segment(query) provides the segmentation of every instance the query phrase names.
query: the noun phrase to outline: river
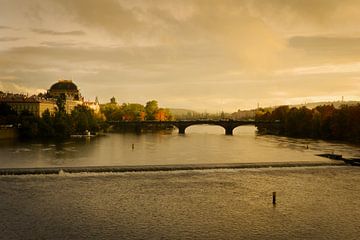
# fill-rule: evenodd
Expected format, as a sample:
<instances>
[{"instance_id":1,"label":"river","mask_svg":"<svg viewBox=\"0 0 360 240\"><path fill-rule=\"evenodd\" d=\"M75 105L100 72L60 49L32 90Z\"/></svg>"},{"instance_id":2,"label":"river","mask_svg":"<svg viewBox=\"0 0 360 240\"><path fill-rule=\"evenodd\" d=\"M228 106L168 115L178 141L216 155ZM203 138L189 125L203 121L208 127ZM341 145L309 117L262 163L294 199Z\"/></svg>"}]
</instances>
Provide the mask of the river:
<instances>
[{"instance_id":1,"label":"river","mask_svg":"<svg viewBox=\"0 0 360 240\"><path fill-rule=\"evenodd\" d=\"M360 234L360 211L358 207L360 196L360 168L349 166L324 166L320 167L308 167L231 169L110 173L69 173L65 172L49 175L0 176L0 239L357 239ZM244 126L235 129L233 136L225 136L223 128L211 126L191 126L184 135L178 135L176 131L164 133L130 134L114 134L92 139L74 139L59 143L22 142L2 141L0 147L0 168L82 167L89 166L130 166L247 163L251 164L281 162L334 162L314 155L325 152L334 152L350 157L360 157L359 146L341 143L256 135L253 127ZM277 205L272 205L272 194L277 191Z\"/></svg>"},{"instance_id":2,"label":"river","mask_svg":"<svg viewBox=\"0 0 360 240\"><path fill-rule=\"evenodd\" d=\"M349 157L360 157L360 147L341 143L289 138L272 136L258 136L255 132L255 127L249 126L244 126L236 128L233 136L225 136L223 128L216 126L191 126L186 131L186 135L179 135L176 130L171 132L140 134L120 134L114 133L101 137L89 139L72 139L61 143L51 142L31 142L1 141L0 150L0 168L81 166L112 166L153 165L196 164L233 163L285 162L329 161L315 155L321 153L329 153L334 152Z\"/></svg>"}]
</instances>

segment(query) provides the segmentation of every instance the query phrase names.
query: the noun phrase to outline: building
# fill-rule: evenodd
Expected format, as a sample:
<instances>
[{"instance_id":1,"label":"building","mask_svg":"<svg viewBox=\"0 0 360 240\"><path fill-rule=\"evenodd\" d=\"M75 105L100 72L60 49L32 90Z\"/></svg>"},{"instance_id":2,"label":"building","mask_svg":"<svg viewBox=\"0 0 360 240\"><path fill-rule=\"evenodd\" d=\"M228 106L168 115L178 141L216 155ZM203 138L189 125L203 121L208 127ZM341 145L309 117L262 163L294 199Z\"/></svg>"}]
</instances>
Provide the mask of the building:
<instances>
[{"instance_id":1,"label":"building","mask_svg":"<svg viewBox=\"0 0 360 240\"><path fill-rule=\"evenodd\" d=\"M52 85L45 95L41 94L37 96L36 95L29 97L27 95L19 94L6 93L0 92L0 102L10 105L19 115L22 111L26 110L32 113L36 116L41 117L44 111L48 109L51 114L54 113L57 107L56 102L58 98L63 98L65 101L65 109L66 113L70 114L75 107L79 105L84 105L92 109L96 113L100 113L100 107L99 103L96 98L95 102L84 101L84 99L81 95L80 91L77 86L77 85L72 82L72 80L59 80L58 82Z\"/></svg>"},{"instance_id":2,"label":"building","mask_svg":"<svg viewBox=\"0 0 360 240\"><path fill-rule=\"evenodd\" d=\"M56 108L56 101L51 99L40 98L40 97L34 95L34 96L29 97L25 95L21 94L2 93L0 96L0 103L5 103L9 105L14 110L19 114L24 111L28 111L36 116L41 117L45 110L49 110L50 113L54 113Z\"/></svg>"},{"instance_id":3,"label":"building","mask_svg":"<svg viewBox=\"0 0 360 240\"><path fill-rule=\"evenodd\" d=\"M85 101L83 103L84 105L93 110L95 114L99 114L100 112L100 105L97 97L96 96L95 102Z\"/></svg>"},{"instance_id":4,"label":"building","mask_svg":"<svg viewBox=\"0 0 360 240\"><path fill-rule=\"evenodd\" d=\"M62 97L67 100L78 101L83 101L83 99L77 86L71 81L73 80L59 80L59 81L51 86L47 93L48 97L53 98L57 98Z\"/></svg>"},{"instance_id":5,"label":"building","mask_svg":"<svg viewBox=\"0 0 360 240\"><path fill-rule=\"evenodd\" d=\"M66 113L71 113L72 110L78 105L82 105L84 104L84 100L76 84L71 81L73 80L59 80L57 83L53 84L47 92L47 98L50 99L56 99L60 97L64 99L65 101L65 109Z\"/></svg>"}]
</instances>

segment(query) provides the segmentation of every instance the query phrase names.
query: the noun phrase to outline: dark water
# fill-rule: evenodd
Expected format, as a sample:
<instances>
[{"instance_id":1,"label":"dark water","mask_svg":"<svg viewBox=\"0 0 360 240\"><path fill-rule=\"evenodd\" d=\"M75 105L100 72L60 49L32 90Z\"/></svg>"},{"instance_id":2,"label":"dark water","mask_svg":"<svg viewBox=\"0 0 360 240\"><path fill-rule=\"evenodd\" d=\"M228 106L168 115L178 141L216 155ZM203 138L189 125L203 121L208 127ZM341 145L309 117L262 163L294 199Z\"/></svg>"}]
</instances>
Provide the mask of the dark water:
<instances>
[{"instance_id":1,"label":"dark water","mask_svg":"<svg viewBox=\"0 0 360 240\"><path fill-rule=\"evenodd\" d=\"M81 166L107 166L189 164L236 163L309 161L328 161L314 155L318 153L329 152L341 153L347 156L360 157L360 147L339 143L329 143L322 141L307 140L268 136L256 136L254 127L244 126L235 129L234 136L225 136L222 127L206 126L193 126L187 129L186 135L178 135L176 131L169 133L145 134L140 135L130 134L110 134L106 136L92 139L74 139L60 143L23 143L2 141L0 147L0 168L19 167ZM134 143L134 149L131 148Z\"/></svg>"},{"instance_id":2,"label":"dark water","mask_svg":"<svg viewBox=\"0 0 360 240\"><path fill-rule=\"evenodd\" d=\"M358 239L360 235L360 211L358 206L360 197L360 168L347 166L313 167L212 170L160 172L98 173L61 173L52 175L0 176L0 239ZM316 156L317 153L330 152L340 153L347 157L360 157L358 146L341 143L256 135L253 127L240 127L235 130L234 136L225 136L221 127L194 126L189 128L184 136L172 133L134 135L130 134L114 134L89 140L75 139L60 143L24 143L4 141L0 142L0 168L9 168L67 166L127 166L187 164L289 162L333 162ZM277 191L277 205L273 207L271 193Z\"/></svg>"},{"instance_id":3,"label":"dark water","mask_svg":"<svg viewBox=\"0 0 360 240\"><path fill-rule=\"evenodd\" d=\"M0 239L357 239L360 235L360 211L358 206L360 197L360 169L352 167L319 167L315 168L295 168L246 170L188 171L140 173L68 174L56 175L0 176ZM277 191L277 205L273 207L271 193Z\"/></svg>"}]
</instances>

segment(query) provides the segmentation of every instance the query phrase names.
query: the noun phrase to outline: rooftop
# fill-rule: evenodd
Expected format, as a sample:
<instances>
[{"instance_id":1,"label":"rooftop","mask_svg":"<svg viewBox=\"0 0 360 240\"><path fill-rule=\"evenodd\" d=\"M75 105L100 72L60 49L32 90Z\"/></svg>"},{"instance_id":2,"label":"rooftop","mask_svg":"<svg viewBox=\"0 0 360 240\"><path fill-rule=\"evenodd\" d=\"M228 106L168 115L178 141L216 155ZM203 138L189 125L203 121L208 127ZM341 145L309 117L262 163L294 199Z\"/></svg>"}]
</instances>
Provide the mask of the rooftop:
<instances>
[{"instance_id":1,"label":"rooftop","mask_svg":"<svg viewBox=\"0 0 360 240\"><path fill-rule=\"evenodd\" d=\"M53 90L69 90L78 91L78 87L71 81L73 80L59 80L58 82L54 84L50 87L50 91Z\"/></svg>"}]
</instances>

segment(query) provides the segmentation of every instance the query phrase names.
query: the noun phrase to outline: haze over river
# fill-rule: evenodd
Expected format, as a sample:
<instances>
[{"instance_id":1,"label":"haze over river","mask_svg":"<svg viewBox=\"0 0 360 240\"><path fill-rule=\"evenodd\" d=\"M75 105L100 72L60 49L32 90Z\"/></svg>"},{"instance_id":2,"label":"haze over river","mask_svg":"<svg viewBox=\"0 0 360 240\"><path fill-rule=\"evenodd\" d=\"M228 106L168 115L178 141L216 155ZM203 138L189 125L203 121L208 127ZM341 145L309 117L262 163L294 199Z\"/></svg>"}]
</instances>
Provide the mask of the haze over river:
<instances>
[{"instance_id":1,"label":"haze over river","mask_svg":"<svg viewBox=\"0 0 360 240\"><path fill-rule=\"evenodd\" d=\"M348 166L234 169L110 173L64 173L45 175L0 176L0 239L357 239L360 235L360 212L359 208L360 190L360 168ZM334 162L314 155L314 154L335 152L348 157L360 157L360 147L348 144L270 136L256 136L254 127L243 126L235 129L234 136L225 136L223 128L210 126L193 126L188 128L185 135L178 135L176 130L171 133L123 134L114 134L92 139L74 139L61 143L25 143L2 141L0 145L0 168L95 166L127 166L187 164L290 162ZM273 207L271 194L277 191L277 204Z\"/></svg>"}]
</instances>

